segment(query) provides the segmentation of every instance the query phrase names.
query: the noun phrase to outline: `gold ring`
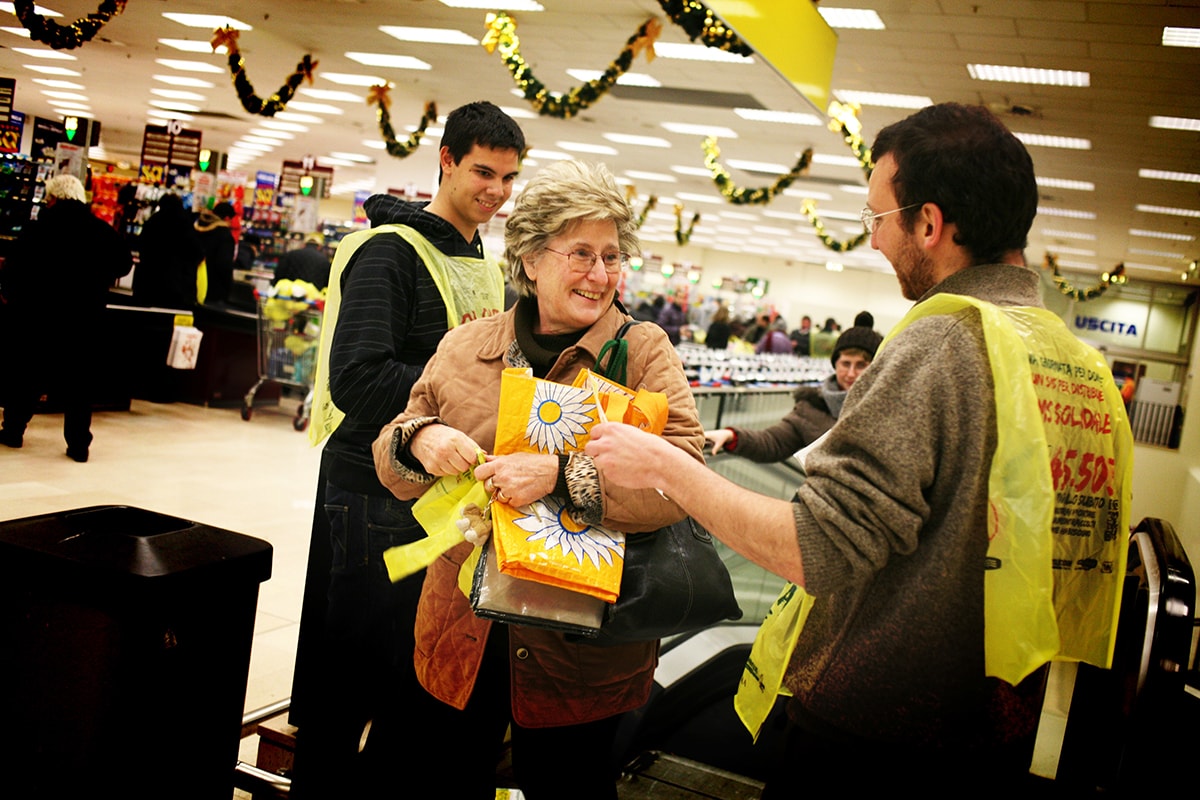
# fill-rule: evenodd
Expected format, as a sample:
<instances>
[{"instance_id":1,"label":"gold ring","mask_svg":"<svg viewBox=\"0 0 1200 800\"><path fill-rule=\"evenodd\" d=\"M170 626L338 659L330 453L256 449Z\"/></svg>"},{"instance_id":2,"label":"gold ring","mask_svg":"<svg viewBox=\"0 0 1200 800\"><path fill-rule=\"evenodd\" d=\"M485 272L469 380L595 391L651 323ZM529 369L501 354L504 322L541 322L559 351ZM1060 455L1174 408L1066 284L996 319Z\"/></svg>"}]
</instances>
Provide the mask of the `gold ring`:
<instances>
[{"instance_id":1,"label":"gold ring","mask_svg":"<svg viewBox=\"0 0 1200 800\"><path fill-rule=\"evenodd\" d=\"M509 500L504 493L502 489L496 489L495 496L500 502L508 504Z\"/></svg>"}]
</instances>

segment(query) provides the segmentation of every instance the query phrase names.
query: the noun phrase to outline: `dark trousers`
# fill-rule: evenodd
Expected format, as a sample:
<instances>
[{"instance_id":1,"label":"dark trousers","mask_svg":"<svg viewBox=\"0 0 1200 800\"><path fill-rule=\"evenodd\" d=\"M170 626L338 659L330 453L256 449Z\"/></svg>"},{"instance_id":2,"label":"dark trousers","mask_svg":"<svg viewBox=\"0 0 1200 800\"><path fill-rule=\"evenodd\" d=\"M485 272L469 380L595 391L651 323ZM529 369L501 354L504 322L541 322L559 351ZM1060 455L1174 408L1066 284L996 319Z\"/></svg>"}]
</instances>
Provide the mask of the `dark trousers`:
<instances>
[{"instance_id":1,"label":"dark trousers","mask_svg":"<svg viewBox=\"0 0 1200 800\"><path fill-rule=\"evenodd\" d=\"M64 415L63 432L68 449L86 451L91 443L92 399L93 374L90 355L83 353L67 356L74 351L64 344L60 347L48 346L21 349L10 354L11 369L6 380L8 384L3 417L3 429L22 436L33 415L39 398L44 393L61 407Z\"/></svg>"},{"instance_id":2,"label":"dark trousers","mask_svg":"<svg viewBox=\"0 0 1200 800\"><path fill-rule=\"evenodd\" d=\"M496 767L503 754L505 730L511 730L511 754L513 777L527 800L617 800L616 773L611 754L621 715L583 724L542 728L525 728L511 721L511 708L508 628L502 623L493 624L473 693L464 710L459 711L426 694L413 712L420 733L404 752L415 760L441 797L486 800L494 798L497 785Z\"/></svg>"},{"instance_id":3,"label":"dark trousers","mask_svg":"<svg viewBox=\"0 0 1200 800\"><path fill-rule=\"evenodd\" d=\"M360 494L326 483L324 490L331 563L325 612L319 638L306 645L303 693L292 722L298 727L292 795L306 800L343 797L367 798L395 796L398 777L417 764L406 757L408 741L423 735L421 719L414 714L414 699L425 693L416 681L413 663L414 636L413 627L424 571L394 584L388 578L382 555L384 550L426 536L411 514L411 502ZM370 722L370 729L360 751L360 742Z\"/></svg>"}]
</instances>

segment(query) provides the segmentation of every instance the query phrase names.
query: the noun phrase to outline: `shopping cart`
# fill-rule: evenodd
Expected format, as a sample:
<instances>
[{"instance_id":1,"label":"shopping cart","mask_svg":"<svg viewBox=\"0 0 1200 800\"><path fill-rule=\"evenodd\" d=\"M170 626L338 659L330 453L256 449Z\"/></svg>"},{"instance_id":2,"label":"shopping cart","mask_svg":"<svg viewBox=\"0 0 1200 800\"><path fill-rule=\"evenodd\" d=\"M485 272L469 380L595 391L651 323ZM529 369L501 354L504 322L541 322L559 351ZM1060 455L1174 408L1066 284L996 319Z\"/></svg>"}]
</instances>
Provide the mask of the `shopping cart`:
<instances>
[{"instance_id":1,"label":"shopping cart","mask_svg":"<svg viewBox=\"0 0 1200 800\"><path fill-rule=\"evenodd\" d=\"M312 387L315 377L322 313L321 305L312 301L260 296L257 304L258 380L245 396L241 413L243 420L251 420L254 408L254 399L258 390L268 382L307 391L293 422L294 430L303 431L309 424L313 395Z\"/></svg>"}]
</instances>

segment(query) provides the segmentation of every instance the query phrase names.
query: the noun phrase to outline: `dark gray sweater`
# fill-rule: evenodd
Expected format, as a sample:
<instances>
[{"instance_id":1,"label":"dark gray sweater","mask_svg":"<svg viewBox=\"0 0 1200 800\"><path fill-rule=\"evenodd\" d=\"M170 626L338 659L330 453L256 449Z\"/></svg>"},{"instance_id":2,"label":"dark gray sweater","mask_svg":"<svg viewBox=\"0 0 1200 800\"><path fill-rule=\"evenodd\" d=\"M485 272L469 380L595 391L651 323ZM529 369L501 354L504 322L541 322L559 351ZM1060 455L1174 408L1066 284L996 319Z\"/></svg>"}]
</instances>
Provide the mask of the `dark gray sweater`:
<instances>
[{"instance_id":1,"label":"dark gray sweater","mask_svg":"<svg viewBox=\"0 0 1200 800\"><path fill-rule=\"evenodd\" d=\"M880 740L929 745L985 744L1028 734L1035 717L1029 703L1016 702L1011 686L984 676L984 567L987 548L988 479L996 442L993 384L977 311L922 318L894 336L851 389L838 422L822 445L810 452L794 512L808 592L816 598L784 680L795 696L790 711L796 719L808 714L851 734ZM969 295L1001 305L1042 306L1036 272L1013 266L976 266L952 276L929 292ZM1008 717L1002 724L993 714L998 708Z\"/></svg>"}]
</instances>

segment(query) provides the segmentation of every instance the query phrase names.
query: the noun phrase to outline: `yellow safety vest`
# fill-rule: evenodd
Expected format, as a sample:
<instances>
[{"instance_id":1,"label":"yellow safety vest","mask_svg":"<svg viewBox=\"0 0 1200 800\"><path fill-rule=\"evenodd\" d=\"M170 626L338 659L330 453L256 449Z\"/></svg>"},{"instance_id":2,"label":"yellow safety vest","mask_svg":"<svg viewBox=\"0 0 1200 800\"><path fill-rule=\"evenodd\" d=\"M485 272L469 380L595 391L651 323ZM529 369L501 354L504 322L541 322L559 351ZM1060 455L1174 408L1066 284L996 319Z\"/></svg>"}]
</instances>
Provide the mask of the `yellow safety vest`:
<instances>
[{"instance_id":1,"label":"yellow safety vest","mask_svg":"<svg viewBox=\"0 0 1200 800\"><path fill-rule=\"evenodd\" d=\"M388 233L399 235L412 246L432 277L446 307L448 328L488 315L498 313L503 307L504 282L501 268L494 259L486 255L482 258L446 255L413 228L400 224L388 224L348 235L338 245L331 268L323 316L313 392L309 439L314 446L319 444L338 427L345 415L332 401L329 386L328 361L341 299L341 275L354 254L366 241L379 234Z\"/></svg>"},{"instance_id":2,"label":"yellow safety vest","mask_svg":"<svg viewBox=\"0 0 1200 800\"><path fill-rule=\"evenodd\" d=\"M1103 356L1071 335L1062 320L1044 308L1002 307L963 295L939 294L913 307L885 339L879 350L916 319L976 307L981 317L996 395L997 445L989 477L988 560L985 576L985 671L1014 685L1050 659L1082 661L1107 669L1111 664L1128 547L1133 454L1133 439L1123 403ZM787 693L781 682L812 601L803 590L788 584L758 633L734 705L754 737L779 693Z\"/></svg>"}]
</instances>

